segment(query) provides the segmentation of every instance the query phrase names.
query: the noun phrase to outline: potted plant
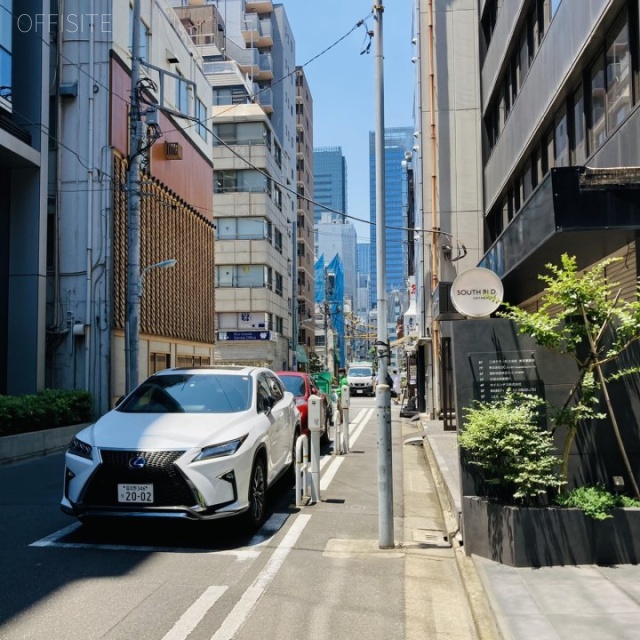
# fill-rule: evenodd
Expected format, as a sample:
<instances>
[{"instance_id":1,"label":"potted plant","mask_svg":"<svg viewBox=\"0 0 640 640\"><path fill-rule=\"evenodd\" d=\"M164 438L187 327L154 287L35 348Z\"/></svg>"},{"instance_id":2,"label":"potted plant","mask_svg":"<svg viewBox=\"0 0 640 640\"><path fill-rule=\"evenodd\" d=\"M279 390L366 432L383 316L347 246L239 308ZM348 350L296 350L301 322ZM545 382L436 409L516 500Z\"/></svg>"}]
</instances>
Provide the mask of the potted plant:
<instances>
[{"instance_id":1,"label":"potted plant","mask_svg":"<svg viewBox=\"0 0 640 640\"><path fill-rule=\"evenodd\" d=\"M618 285L607 280L604 270L617 259L606 260L582 273L578 272L575 258L563 254L560 266L546 265L551 274L539 276L547 284L542 299L534 312L505 304L499 315L514 322L520 333L531 336L540 346L575 359L579 376L561 406L551 406L540 398L507 392L503 399L474 404L465 411L464 429L459 433L459 443L468 464L479 470L480 495L463 497L463 522L466 551L516 566L562 564L639 562L640 553L640 516L638 487L608 390L609 383L640 371L636 366L616 367L616 360L640 338L640 302L623 300ZM617 496L602 486L592 487L569 485L569 458L580 427L601 421L609 418L632 497ZM599 411L601 400L606 411Z\"/></svg>"}]
</instances>

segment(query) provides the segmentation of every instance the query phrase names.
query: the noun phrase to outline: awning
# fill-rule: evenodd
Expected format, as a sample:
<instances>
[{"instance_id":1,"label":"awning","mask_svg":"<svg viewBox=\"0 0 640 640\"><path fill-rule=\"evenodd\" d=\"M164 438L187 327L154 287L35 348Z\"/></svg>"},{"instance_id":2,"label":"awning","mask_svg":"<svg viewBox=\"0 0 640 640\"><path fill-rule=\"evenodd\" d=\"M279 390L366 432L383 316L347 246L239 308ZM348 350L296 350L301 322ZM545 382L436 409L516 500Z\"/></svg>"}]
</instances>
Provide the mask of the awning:
<instances>
[{"instance_id":1,"label":"awning","mask_svg":"<svg viewBox=\"0 0 640 640\"><path fill-rule=\"evenodd\" d=\"M304 349L301 345L298 345L296 349L297 356L297 360L299 364L307 364L309 361L308 357Z\"/></svg>"}]
</instances>

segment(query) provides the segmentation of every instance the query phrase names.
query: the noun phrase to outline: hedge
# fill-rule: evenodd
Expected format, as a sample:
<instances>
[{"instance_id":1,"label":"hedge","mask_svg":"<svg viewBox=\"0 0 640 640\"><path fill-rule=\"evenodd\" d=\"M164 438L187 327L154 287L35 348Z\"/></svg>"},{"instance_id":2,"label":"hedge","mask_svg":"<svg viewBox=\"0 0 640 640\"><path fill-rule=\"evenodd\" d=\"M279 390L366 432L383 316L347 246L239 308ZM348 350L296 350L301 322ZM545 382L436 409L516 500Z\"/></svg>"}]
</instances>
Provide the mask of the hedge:
<instances>
[{"instance_id":1,"label":"hedge","mask_svg":"<svg viewBox=\"0 0 640 640\"><path fill-rule=\"evenodd\" d=\"M83 423L92 421L94 417L93 396L88 392L83 390L49 389L34 395L12 396L0 396L0 436L17 434Z\"/></svg>"}]
</instances>

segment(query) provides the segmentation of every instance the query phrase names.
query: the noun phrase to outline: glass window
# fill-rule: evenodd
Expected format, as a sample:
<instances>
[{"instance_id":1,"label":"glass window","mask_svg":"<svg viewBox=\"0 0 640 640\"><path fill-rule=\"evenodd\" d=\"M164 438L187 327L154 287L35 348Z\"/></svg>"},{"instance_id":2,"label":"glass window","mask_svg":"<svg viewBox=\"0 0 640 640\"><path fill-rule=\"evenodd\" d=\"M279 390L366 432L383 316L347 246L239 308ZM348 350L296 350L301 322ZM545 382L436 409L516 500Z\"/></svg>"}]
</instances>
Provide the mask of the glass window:
<instances>
[{"instance_id":1,"label":"glass window","mask_svg":"<svg viewBox=\"0 0 640 640\"><path fill-rule=\"evenodd\" d=\"M141 384L116 410L127 413L229 413L245 411L250 407L252 396L252 379L248 376L212 374L166 374L152 377Z\"/></svg>"},{"instance_id":2,"label":"glass window","mask_svg":"<svg viewBox=\"0 0 640 640\"><path fill-rule=\"evenodd\" d=\"M569 166L569 143L567 125L567 115L566 108L562 107L556 115L554 123L554 149L555 167Z\"/></svg>"},{"instance_id":3,"label":"glass window","mask_svg":"<svg viewBox=\"0 0 640 640\"><path fill-rule=\"evenodd\" d=\"M197 124L197 131L201 138L206 141L207 139L207 112L206 107L203 101L197 98L197 113L196 115L198 119Z\"/></svg>"},{"instance_id":4,"label":"glass window","mask_svg":"<svg viewBox=\"0 0 640 640\"><path fill-rule=\"evenodd\" d=\"M604 63L603 56L599 55L590 70L590 123L591 127L589 139L590 145L589 151L593 152L599 148L604 142L606 138L605 104L606 100L605 91L605 84Z\"/></svg>"},{"instance_id":5,"label":"glass window","mask_svg":"<svg viewBox=\"0 0 640 640\"><path fill-rule=\"evenodd\" d=\"M613 36L607 40L606 62L607 106L607 128L609 132L616 128L628 115L631 105L631 60L629 42L629 30L625 12L614 29Z\"/></svg>"},{"instance_id":6,"label":"glass window","mask_svg":"<svg viewBox=\"0 0 640 640\"><path fill-rule=\"evenodd\" d=\"M239 239L266 239L265 220L262 218L237 218L238 232L237 234Z\"/></svg>"},{"instance_id":7,"label":"glass window","mask_svg":"<svg viewBox=\"0 0 640 640\"><path fill-rule=\"evenodd\" d=\"M11 102L12 98L12 22L13 0L0 0L0 97L5 99L7 102Z\"/></svg>"},{"instance_id":8,"label":"glass window","mask_svg":"<svg viewBox=\"0 0 640 640\"><path fill-rule=\"evenodd\" d=\"M189 86L186 80L184 80L182 76L175 79L175 103L176 109L182 113L189 114Z\"/></svg>"},{"instance_id":9,"label":"glass window","mask_svg":"<svg viewBox=\"0 0 640 640\"><path fill-rule=\"evenodd\" d=\"M213 104L218 106L223 105L232 105L232 90L229 88L223 88L217 89L213 88Z\"/></svg>"},{"instance_id":10,"label":"glass window","mask_svg":"<svg viewBox=\"0 0 640 640\"><path fill-rule=\"evenodd\" d=\"M571 134L572 144L572 156L574 165L583 165L586 159L586 141L585 132L584 109L584 98L582 86L573 94L572 101L572 113L573 113Z\"/></svg>"}]
</instances>

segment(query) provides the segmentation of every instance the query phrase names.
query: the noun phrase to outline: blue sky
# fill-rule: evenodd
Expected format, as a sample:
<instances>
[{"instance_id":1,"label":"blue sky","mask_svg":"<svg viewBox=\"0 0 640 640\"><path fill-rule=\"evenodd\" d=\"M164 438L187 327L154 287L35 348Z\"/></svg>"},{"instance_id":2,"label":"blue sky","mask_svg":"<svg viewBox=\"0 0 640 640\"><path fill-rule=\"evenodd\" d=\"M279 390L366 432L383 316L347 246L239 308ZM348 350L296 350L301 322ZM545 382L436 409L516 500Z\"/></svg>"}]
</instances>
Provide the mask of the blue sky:
<instances>
[{"instance_id":1,"label":"blue sky","mask_svg":"<svg viewBox=\"0 0 640 640\"><path fill-rule=\"evenodd\" d=\"M304 67L314 101L314 147L341 146L347 161L348 181L348 215L369 220L369 132L375 128L375 101L374 88L375 70L374 43L369 54L360 54L370 40L366 37L366 29L374 31L374 21L372 16L366 20L367 27L361 26L329 51ZM385 127L413 126L414 74L415 67L411 61L414 51L412 43L412 12L413 0L388 0L384 3L383 28L385 110ZM296 64L303 65L346 34L361 20L372 12L373 0L282 0L296 41ZM369 241L369 226L355 222L359 241Z\"/></svg>"}]
</instances>

